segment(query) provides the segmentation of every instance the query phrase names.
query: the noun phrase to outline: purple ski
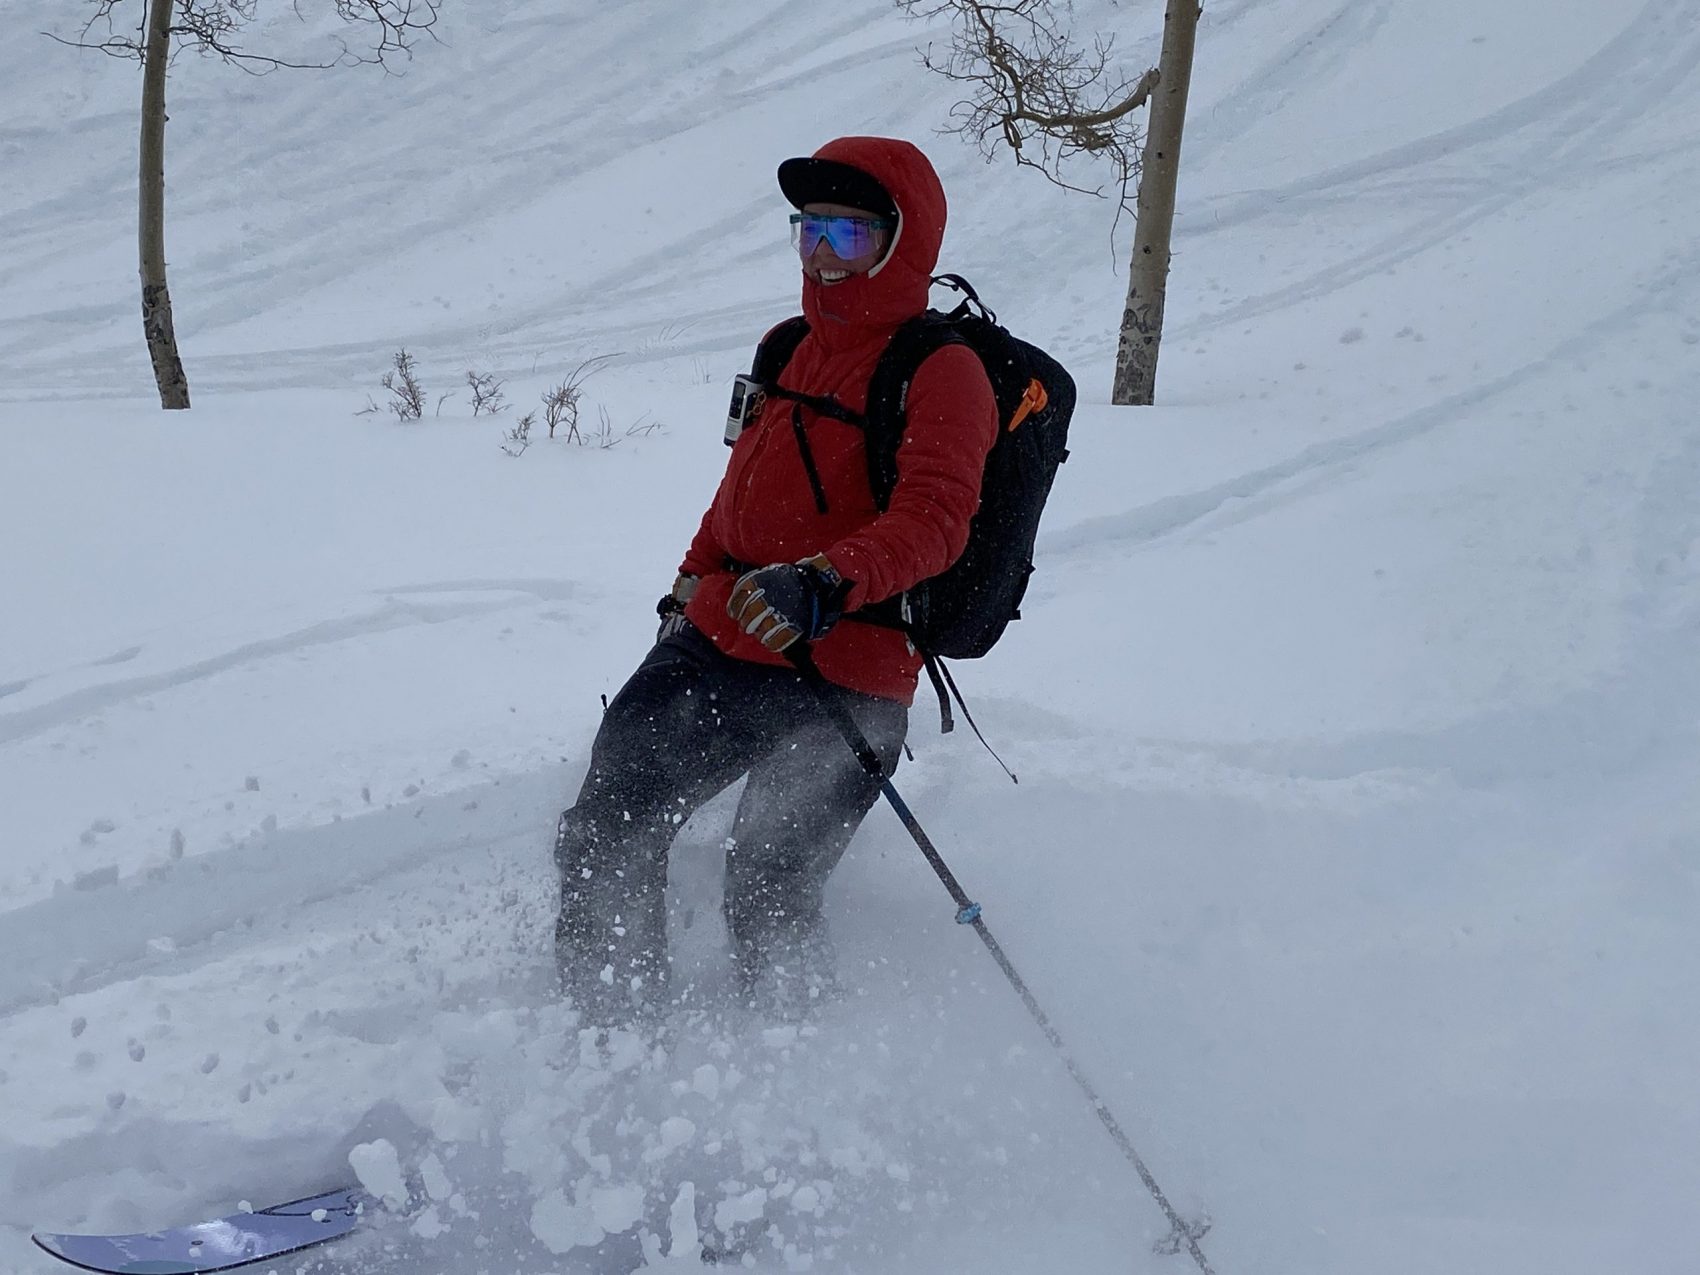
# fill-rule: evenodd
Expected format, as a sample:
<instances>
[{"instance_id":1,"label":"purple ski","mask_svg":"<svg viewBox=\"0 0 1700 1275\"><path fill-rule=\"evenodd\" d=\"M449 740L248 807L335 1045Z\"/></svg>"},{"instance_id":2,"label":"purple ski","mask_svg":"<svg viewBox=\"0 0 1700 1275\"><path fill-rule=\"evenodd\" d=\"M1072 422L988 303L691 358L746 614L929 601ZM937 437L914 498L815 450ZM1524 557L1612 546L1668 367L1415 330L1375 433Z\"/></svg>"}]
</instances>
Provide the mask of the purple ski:
<instances>
[{"instance_id":1,"label":"purple ski","mask_svg":"<svg viewBox=\"0 0 1700 1275\"><path fill-rule=\"evenodd\" d=\"M194 1225L141 1234L115 1235L40 1234L32 1237L43 1250L74 1266L111 1275L184 1275L225 1270L272 1259L348 1235L360 1226L375 1202L359 1188L344 1188L250 1213L240 1213Z\"/></svg>"}]
</instances>

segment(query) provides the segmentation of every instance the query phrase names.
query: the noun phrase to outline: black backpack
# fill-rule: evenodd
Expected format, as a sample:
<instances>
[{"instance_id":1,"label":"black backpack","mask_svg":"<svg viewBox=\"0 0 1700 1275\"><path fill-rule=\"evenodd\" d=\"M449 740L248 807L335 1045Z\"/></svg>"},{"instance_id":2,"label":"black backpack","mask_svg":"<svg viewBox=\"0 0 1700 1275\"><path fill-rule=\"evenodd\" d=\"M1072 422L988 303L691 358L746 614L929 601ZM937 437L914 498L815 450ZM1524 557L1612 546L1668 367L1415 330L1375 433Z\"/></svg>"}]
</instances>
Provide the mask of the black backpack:
<instances>
[{"instance_id":1,"label":"black backpack","mask_svg":"<svg viewBox=\"0 0 1700 1275\"><path fill-rule=\"evenodd\" d=\"M830 400L790 393L778 381L809 327L801 315L778 325L758 347L750 376L771 396L792 398L859 426L865 431L870 485L877 507L884 511L897 482L898 450L903 434L907 396L916 371L927 357L948 344L966 344L978 355L988 374L998 407L999 431L985 463L979 508L972 521L965 550L946 571L915 586L901 597L846 617L902 628L923 656L959 659L977 658L989 652L1018 612L1033 569L1033 551L1040 517L1059 465L1067 458L1067 429L1077 394L1069 373L1043 350L1010 334L960 275L943 275L934 280L964 293L964 298L949 314L930 309L900 326L872 373L865 414L857 416Z\"/></svg>"}]
</instances>

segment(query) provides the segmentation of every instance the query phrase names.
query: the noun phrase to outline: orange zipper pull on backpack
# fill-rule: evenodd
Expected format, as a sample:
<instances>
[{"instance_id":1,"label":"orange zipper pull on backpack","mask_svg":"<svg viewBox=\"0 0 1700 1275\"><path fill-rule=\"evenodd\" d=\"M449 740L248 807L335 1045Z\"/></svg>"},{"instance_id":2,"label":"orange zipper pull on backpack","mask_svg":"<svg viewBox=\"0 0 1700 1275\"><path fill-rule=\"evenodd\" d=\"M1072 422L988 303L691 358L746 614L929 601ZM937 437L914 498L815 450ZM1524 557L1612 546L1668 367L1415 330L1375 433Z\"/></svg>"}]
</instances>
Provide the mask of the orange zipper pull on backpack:
<instances>
[{"instance_id":1,"label":"orange zipper pull on backpack","mask_svg":"<svg viewBox=\"0 0 1700 1275\"><path fill-rule=\"evenodd\" d=\"M1048 395L1042 382L1037 378L1032 378L1029 382L1026 390L1006 428L1007 432L1012 432L1029 416L1044 410L1048 403Z\"/></svg>"}]
</instances>

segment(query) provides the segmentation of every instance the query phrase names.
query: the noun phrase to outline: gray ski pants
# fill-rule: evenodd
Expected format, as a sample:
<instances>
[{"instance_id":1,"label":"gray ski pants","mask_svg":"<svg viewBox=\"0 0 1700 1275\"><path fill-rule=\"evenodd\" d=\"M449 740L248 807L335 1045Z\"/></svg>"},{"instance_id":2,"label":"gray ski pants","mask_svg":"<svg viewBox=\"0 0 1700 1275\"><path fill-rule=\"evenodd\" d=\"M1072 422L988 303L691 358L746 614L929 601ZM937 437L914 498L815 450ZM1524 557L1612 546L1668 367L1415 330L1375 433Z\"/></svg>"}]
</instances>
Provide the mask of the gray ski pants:
<instances>
[{"instance_id":1,"label":"gray ski pants","mask_svg":"<svg viewBox=\"0 0 1700 1275\"><path fill-rule=\"evenodd\" d=\"M665 1006L669 980L664 893L670 847L677 832L698 807L748 773L726 855L723 907L746 988L779 960L794 962L827 948L821 912L824 886L879 791L795 671L731 659L689 625L656 644L606 710L577 801L560 818L555 851L562 884L556 943L563 988L591 1023L620 1024ZM839 691L890 775L897 764L907 727L907 707L893 701Z\"/></svg>"}]
</instances>

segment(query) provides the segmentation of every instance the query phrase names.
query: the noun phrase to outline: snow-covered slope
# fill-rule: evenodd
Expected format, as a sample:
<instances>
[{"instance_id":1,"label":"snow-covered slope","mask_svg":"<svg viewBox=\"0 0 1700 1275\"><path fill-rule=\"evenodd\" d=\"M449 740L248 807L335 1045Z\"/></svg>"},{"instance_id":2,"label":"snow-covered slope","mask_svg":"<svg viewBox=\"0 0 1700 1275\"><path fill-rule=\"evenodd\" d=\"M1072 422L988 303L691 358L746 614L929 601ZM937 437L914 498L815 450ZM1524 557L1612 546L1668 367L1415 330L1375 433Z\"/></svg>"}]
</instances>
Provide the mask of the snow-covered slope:
<instances>
[{"instance_id":1,"label":"snow-covered slope","mask_svg":"<svg viewBox=\"0 0 1700 1275\"><path fill-rule=\"evenodd\" d=\"M841 132L897 132L928 147L952 196L945 262L1075 370L1085 394L1023 623L961 682L1021 786L918 704L899 784L1181 1211L1214 1220L1204 1245L1221 1274L1685 1271L1700 1248L1700 1035L1687 1012L1700 996L1700 427L1700 29L1680 6L1445 0L1223 0L1202 23L1158 409L1104 406L1121 292L1106 209L936 135L952 95L915 65L927 32L886 5L482 3L454 8L405 73L243 74L187 58L175 69L169 155L172 288L196 409L154 411L133 296L134 68L28 37L0 44L0 1139L0 1270L46 1272L30 1230L134 1229L288 1197L348 1177L350 1149L383 1138L427 1181L437 1204L348 1268L545 1273L583 1268L580 1242L642 1213L658 1244L686 1181L705 1216L764 1215L763 1262L829 1271L1180 1272L1153 1205L887 811L873 813L832 887L848 999L802 1033L688 1023L667 1055L583 1053L569 1013L548 996L552 817L574 790L600 708L645 648L661 592L719 472L725 383L796 295L773 164ZM515 459L457 382L468 365L500 371L518 409L593 356L585 417L617 446L540 443ZM673 860L681 960L708 991L726 980L717 899L724 801L686 827ZM413 426L358 412L399 344L418 354L437 414ZM1157 6L1078 3L1136 64L1155 56ZM17 0L15 30L61 29L67 5ZM267 36L303 38L284 5Z\"/></svg>"}]
</instances>

